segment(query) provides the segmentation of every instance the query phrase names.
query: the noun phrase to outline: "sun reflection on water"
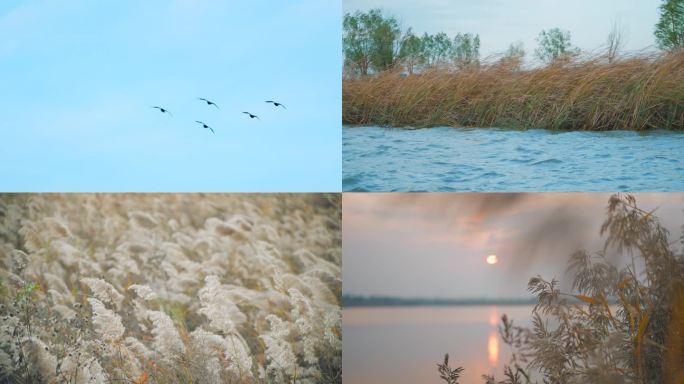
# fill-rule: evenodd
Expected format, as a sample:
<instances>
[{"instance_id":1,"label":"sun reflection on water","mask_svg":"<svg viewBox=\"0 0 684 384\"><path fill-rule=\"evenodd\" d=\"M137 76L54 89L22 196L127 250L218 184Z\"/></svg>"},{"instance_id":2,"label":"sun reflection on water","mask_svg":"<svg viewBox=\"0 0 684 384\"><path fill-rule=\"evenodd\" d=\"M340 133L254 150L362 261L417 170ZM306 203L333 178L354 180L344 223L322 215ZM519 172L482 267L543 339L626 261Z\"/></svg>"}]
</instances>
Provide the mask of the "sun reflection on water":
<instances>
[{"instance_id":1,"label":"sun reflection on water","mask_svg":"<svg viewBox=\"0 0 684 384\"><path fill-rule=\"evenodd\" d=\"M499 358L499 341L497 331L493 330L489 333L488 340L488 358L490 367L494 368L498 366Z\"/></svg>"},{"instance_id":2,"label":"sun reflection on water","mask_svg":"<svg viewBox=\"0 0 684 384\"><path fill-rule=\"evenodd\" d=\"M495 327L498 325L499 317L497 309L495 306L491 306L489 311L488 320L489 325L493 326L491 327Z\"/></svg>"}]
</instances>

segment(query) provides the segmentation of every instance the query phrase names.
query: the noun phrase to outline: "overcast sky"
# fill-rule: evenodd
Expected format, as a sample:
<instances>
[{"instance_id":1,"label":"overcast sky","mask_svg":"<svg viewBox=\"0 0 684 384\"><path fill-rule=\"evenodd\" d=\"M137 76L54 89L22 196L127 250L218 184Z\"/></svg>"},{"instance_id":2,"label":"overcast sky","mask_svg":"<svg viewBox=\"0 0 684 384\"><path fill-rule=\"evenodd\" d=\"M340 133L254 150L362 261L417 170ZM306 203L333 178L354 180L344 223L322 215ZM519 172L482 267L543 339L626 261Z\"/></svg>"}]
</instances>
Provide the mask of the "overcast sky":
<instances>
[{"instance_id":1,"label":"overcast sky","mask_svg":"<svg viewBox=\"0 0 684 384\"><path fill-rule=\"evenodd\" d=\"M324 0L100 0L1 0L0 7L0 73L2 116L0 120L0 191L340 191L341 175L340 82L341 55L339 2ZM287 110L277 109L263 101L271 99L285 103ZM164 106L173 113L173 118L150 108L154 105ZM197 100L199 96L218 103L220 111ZM201 119L215 129L215 135L194 122ZM258 114L262 120L250 120L242 111Z\"/></svg>"},{"instance_id":2,"label":"overcast sky","mask_svg":"<svg viewBox=\"0 0 684 384\"><path fill-rule=\"evenodd\" d=\"M605 217L605 210L610 194L598 193L544 193L524 194L448 193L413 194L409 193L374 194L344 193L343 198L343 289L346 294L385 295L408 297L445 297L470 298L525 297L527 280L538 274L550 279L555 276L563 281L568 258L575 250L584 249L592 252L602 248L604 240L599 237L599 229ZM662 193L658 194L635 194L640 208L650 210L658 207L655 213L676 240L682 234L684 193ZM486 264L485 257L490 254L499 255L500 263L493 266Z\"/></svg>"},{"instance_id":3,"label":"overcast sky","mask_svg":"<svg viewBox=\"0 0 684 384\"><path fill-rule=\"evenodd\" d=\"M627 43L625 49L630 50L640 50L656 44L653 35L654 26L658 20L660 0L476 0L342 0L344 12L366 11L377 7L398 19L404 28L410 27L419 34L426 32L435 33L443 31L452 36L458 33L475 33L480 35L482 57L505 51L512 42L521 41L530 55L536 47L536 38L540 31L556 27L571 31L572 43L584 50L592 50L604 44L614 20L619 21L623 28Z\"/></svg>"}]
</instances>

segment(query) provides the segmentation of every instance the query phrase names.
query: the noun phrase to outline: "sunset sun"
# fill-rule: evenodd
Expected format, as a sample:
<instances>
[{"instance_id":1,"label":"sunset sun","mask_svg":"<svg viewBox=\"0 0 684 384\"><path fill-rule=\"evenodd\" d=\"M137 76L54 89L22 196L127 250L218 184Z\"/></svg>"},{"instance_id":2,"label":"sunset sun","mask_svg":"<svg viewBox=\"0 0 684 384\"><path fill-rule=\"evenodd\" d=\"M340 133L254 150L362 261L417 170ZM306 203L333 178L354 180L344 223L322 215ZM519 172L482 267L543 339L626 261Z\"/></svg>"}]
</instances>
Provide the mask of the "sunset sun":
<instances>
[{"instance_id":1,"label":"sunset sun","mask_svg":"<svg viewBox=\"0 0 684 384\"><path fill-rule=\"evenodd\" d=\"M486 259L487 264L493 265L498 263L498 261L499 261L497 256L492 254L492 255L487 256Z\"/></svg>"}]
</instances>

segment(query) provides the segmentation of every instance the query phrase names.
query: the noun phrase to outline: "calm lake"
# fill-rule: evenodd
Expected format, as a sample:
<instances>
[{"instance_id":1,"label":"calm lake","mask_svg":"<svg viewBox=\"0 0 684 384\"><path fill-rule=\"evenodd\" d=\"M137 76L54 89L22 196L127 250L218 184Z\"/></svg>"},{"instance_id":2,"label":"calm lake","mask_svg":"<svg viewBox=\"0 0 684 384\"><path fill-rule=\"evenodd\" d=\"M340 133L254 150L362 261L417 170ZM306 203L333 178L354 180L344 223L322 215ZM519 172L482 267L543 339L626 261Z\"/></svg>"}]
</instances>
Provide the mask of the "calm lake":
<instances>
[{"instance_id":1,"label":"calm lake","mask_svg":"<svg viewBox=\"0 0 684 384\"><path fill-rule=\"evenodd\" d=\"M684 133L663 131L640 133L629 131L592 132L558 132L537 129L524 131L493 128L445 128L409 129L369 127L343 127L343 191L578 191L684 191Z\"/></svg>"},{"instance_id":2,"label":"calm lake","mask_svg":"<svg viewBox=\"0 0 684 384\"><path fill-rule=\"evenodd\" d=\"M481 374L494 374L498 379L502 379L503 364L510 360L509 348L501 342L497 329L501 317L505 312L516 324L528 326L533 306L439 306L393 307L356 307L343 309L343 383L390 383L395 384L442 383L435 364L442 361L445 353L449 353L451 367L461 366L465 369L459 382L463 384L482 384Z\"/></svg>"}]
</instances>

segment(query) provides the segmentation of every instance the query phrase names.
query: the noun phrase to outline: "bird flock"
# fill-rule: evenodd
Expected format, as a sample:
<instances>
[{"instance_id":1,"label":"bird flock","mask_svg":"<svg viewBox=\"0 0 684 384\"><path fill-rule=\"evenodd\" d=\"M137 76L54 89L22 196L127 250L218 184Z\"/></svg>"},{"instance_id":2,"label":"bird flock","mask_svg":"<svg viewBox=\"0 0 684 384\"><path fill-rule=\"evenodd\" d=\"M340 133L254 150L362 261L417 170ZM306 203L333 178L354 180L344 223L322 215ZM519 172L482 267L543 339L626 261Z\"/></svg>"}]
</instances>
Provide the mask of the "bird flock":
<instances>
[{"instance_id":1,"label":"bird flock","mask_svg":"<svg viewBox=\"0 0 684 384\"><path fill-rule=\"evenodd\" d=\"M208 106L214 106L217 110L221 108L214 102L202 97L198 97L197 99L203 102ZM159 110L162 114L167 114L172 117L174 116L167 108L159 106L152 106L152 108ZM281 107L284 109L287 109L284 104L276 101L271 100L267 100L264 102L271 104L276 108ZM214 129L210 126L202 121L196 119L195 122L201 125L203 129L208 129L215 134ZM247 115L251 119L255 119L255 118L260 120L259 116L249 112L243 111L242 113Z\"/></svg>"}]
</instances>

